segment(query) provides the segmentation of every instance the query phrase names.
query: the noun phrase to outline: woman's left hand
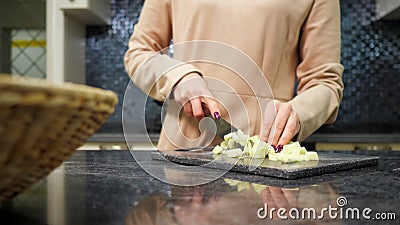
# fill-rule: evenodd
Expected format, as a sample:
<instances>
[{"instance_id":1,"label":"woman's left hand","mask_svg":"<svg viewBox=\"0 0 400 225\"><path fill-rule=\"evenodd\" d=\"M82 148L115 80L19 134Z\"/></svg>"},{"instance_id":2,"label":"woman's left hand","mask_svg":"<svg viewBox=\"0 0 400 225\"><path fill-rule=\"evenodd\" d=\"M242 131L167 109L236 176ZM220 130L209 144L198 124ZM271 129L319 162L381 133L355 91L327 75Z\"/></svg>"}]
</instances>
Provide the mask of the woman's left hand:
<instances>
[{"instance_id":1,"label":"woman's left hand","mask_svg":"<svg viewBox=\"0 0 400 225\"><path fill-rule=\"evenodd\" d=\"M281 102L277 100L274 100L267 104L264 114L265 116L261 129L260 134L260 139L269 143L275 146L284 145L290 142L295 135L299 132L300 128L300 120L298 114L293 110L292 106L288 103Z\"/></svg>"}]
</instances>

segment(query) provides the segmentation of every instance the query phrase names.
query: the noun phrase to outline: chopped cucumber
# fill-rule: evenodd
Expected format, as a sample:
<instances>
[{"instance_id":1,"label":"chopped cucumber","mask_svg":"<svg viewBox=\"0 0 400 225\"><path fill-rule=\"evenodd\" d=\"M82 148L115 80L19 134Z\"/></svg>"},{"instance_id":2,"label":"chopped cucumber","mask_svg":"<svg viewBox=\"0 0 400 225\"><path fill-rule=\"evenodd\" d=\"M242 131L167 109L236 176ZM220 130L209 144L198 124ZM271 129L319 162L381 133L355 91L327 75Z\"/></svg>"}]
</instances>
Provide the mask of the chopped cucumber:
<instances>
[{"instance_id":1,"label":"chopped cucumber","mask_svg":"<svg viewBox=\"0 0 400 225\"><path fill-rule=\"evenodd\" d=\"M256 158L261 159L266 157L266 154L268 146L266 145L269 145L265 142L259 140L255 143L254 144L249 153L252 158Z\"/></svg>"},{"instance_id":2,"label":"chopped cucumber","mask_svg":"<svg viewBox=\"0 0 400 225\"><path fill-rule=\"evenodd\" d=\"M237 186L238 185L240 181L226 178L223 180L231 186Z\"/></svg>"},{"instance_id":3,"label":"chopped cucumber","mask_svg":"<svg viewBox=\"0 0 400 225\"><path fill-rule=\"evenodd\" d=\"M272 151L268 151L268 154L269 160L274 161L280 161L284 163L299 162L304 161L319 160L317 152L308 152L305 147L301 147L299 142L292 142L287 145L283 146L283 150L279 153L275 153Z\"/></svg>"},{"instance_id":4,"label":"chopped cucumber","mask_svg":"<svg viewBox=\"0 0 400 225\"><path fill-rule=\"evenodd\" d=\"M227 149L231 149L236 148L236 142L232 139L231 138L228 142L228 144Z\"/></svg>"},{"instance_id":5,"label":"chopped cucumber","mask_svg":"<svg viewBox=\"0 0 400 225\"><path fill-rule=\"evenodd\" d=\"M281 152L281 153L286 154L299 154L300 150L301 147L299 142L294 142L283 146L283 148Z\"/></svg>"},{"instance_id":6,"label":"chopped cucumber","mask_svg":"<svg viewBox=\"0 0 400 225\"><path fill-rule=\"evenodd\" d=\"M301 147L299 153L300 155L304 155L308 152L307 151L305 147Z\"/></svg>"},{"instance_id":7,"label":"chopped cucumber","mask_svg":"<svg viewBox=\"0 0 400 225\"><path fill-rule=\"evenodd\" d=\"M299 142L291 142L283 147L282 152L276 153L275 149L268 143L261 141L257 135L253 136L246 135L240 130L224 135L224 140L219 146L215 146L213 150L213 154L223 154L229 157L235 158L240 157L244 159L250 158L251 159L264 159L268 155L269 160L274 161L280 161L284 163L299 162L304 161L319 160L317 152L308 152L305 147L302 147Z\"/></svg>"},{"instance_id":8,"label":"chopped cucumber","mask_svg":"<svg viewBox=\"0 0 400 225\"><path fill-rule=\"evenodd\" d=\"M232 158L236 158L241 156L242 154L242 150L239 148L234 149L226 150L222 153L225 155Z\"/></svg>"},{"instance_id":9,"label":"chopped cucumber","mask_svg":"<svg viewBox=\"0 0 400 225\"><path fill-rule=\"evenodd\" d=\"M227 141L231 139L232 139L232 137L233 133L229 133L229 134L224 135L224 140Z\"/></svg>"},{"instance_id":10,"label":"chopped cucumber","mask_svg":"<svg viewBox=\"0 0 400 225\"><path fill-rule=\"evenodd\" d=\"M269 154L268 156L269 160L274 161L279 161L279 154Z\"/></svg>"},{"instance_id":11,"label":"chopped cucumber","mask_svg":"<svg viewBox=\"0 0 400 225\"><path fill-rule=\"evenodd\" d=\"M220 143L220 147L224 149L228 149L228 141L224 140L226 141L224 141Z\"/></svg>"},{"instance_id":12,"label":"chopped cucumber","mask_svg":"<svg viewBox=\"0 0 400 225\"><path fill-rule=\"evenodd\" d=\"M244 150L244 154L246 155L250 155L250 152L252 148L252 144L251 141L248 140L245 145Z\"/></svg>"},{"instance_id":13,"label":"chopped cucumber","mask_svg":"<svg viewBox=\"0 0 400 225\"><path fill-rule=\"evenodd\" d=\"M252 141L254 143L258 141L259 139L258 135L255 135L249 138L251 142Z\"/></svg>"},{"instance_id":14,"label":"chopped cucumber","mask_svg":"<svg viewBox=\"0 0 400 225\"><path fill-rule=\"evenodd\" d=\"M275 149L270 145L269 145L267 154L270 155L276 154Z\"/></svg>"},{"instance_id":15,"label":"chopped cucumber","mask_svg":"<svg viewBox=\"0 0 400 225\"><path fill-rule=\"evenodd\" d=\"M240 192L244 190L249 190L250 188L251 187L249 182L240 181L237 186L237 191Z\"/></svg>"},{"instance_id":16,"label":"chopped cucumber","mask_svg":"<svg viewBox=\"0 0 400 225\"><path fill-rule=\"evenodd\" d=\"M265 190L267 186L265 185L253 183L251 184L256 192L256 193L260 194L263 190Z\"/></svg>"},{"instance_id":17,"label":"chopped cucumber","mask_svg":"<svg viewBox=\"0 0 400 225\"><path fill-rule=\"evenodd\" d=\"M244 134L242 130L241 132L240 128L237 132L237 143L238 143L242 146L244 146L249 138L249 135Z\"/></svg>"},{"instance_id":18,"label":"chopped cucumber","mask_svg":"<svg viewBox=\"0 0 400 225\"><path fill-rule=\"evenodd\" d=\"M212 151L214 155L215 154L220 154L225 150L220 146L218 145L214 147Z\"/></svg>"},{"instance_id":19,"label":"chopped cucumber","mask_svg":"<svg viewBox=\"0 0 400 225\"><path fill-rule=\"evenodd\" d=\"M318 161L319 159L317 152L309 151L305 154L305 161L309 161L313 160Z\"/></svg>"}]
</instances>

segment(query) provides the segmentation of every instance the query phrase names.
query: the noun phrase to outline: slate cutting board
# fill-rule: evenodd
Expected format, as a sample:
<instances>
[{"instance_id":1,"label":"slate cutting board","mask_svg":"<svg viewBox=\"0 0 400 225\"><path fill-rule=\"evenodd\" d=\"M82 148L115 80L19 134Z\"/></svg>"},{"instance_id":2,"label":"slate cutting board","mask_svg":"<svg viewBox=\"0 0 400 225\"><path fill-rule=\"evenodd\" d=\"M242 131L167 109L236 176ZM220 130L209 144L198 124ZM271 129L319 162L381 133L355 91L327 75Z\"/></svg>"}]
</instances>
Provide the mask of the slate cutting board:
<instances>
[{"instance_id":1,"label":"slate cutting board","mask_svg":"<svg viewBox=\"0 0 400 225\"><path fill-rule=\"evenodd\" d=\"M152 158L156 160L167 160L179 164L194 165L240 172L288 179L293 179L323 174L343 170L347 170L355 168L365 167L377 165L380 157L348 154L318 152L320 161L313 161L289 163L284 163L271 161L267 158L262 160L258 159L254 159L252 162L250 158L239 159L237 158L231 158L224 155L213 155L210 148L195 149L183 149L168 151L160 151L152 153Z\"/></svg>"}]
</instances>

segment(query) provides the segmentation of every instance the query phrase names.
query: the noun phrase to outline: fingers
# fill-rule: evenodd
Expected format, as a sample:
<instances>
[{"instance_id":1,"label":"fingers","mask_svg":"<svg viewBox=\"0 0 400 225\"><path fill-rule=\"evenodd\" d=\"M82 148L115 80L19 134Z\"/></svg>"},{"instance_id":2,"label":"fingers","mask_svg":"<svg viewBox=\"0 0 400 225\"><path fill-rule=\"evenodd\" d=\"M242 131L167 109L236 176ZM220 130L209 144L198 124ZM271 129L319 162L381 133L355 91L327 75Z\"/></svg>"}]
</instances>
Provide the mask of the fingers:
<instances>
[{"instance_id":1,"label":"fingers","mask_svg":"<svg viewBox=\"0 0 400 225\"><path fill-rule=\"evenodd\" d=\"M281 188L277 187L273 187L271 186L269 187L268 187L272 197L272 199L275 204L278 208L289 208L290 206L289 202L287 201L286 197L283 192Z\"/></svg>"},{"instance_id":2,"label":"fingers","mask_svg":"<svg viewBox=\"0 0 400 225\"><path fill-rule=\"evenodd\" d=\"M299 190L297 189L282 189L283 194L285 197L290 207L297 207L298 203L298 198Z\"/></svg>"},{"instance_id":3,"label":"fingers","mask_svg":"<svg viewBox=\"0 0 400 225\"><path fill-rule=\"evenodd\" d=\"M216 101L210 98L202 97L198 97L200 98L194 98L187 102L183 105L183 110L187 116L191 117L192 116L196 118L197 119L201 119L206 115L210 115L215 117L216 114L220 115L220 112L218 104Z\"/></svg>"},{"instance_id":4,"label":"fingers","mask_svg":"<svg viewBox=\"0 0 400 225\"><path fill-rule=\"evenodd\" d=\"M280 139L281 135L286 127L286 124L291 112L291 107L289 104L285 104L277 103L276 106L277 113L275 118L274 125L273 129L276 129L271 131L268 139L273 145L277 146L278 143Z\"/></svg>"},{"instance_id":5,"label":"fingers","mask_svg":"<svg viewBox=\"0 0 400 225\"><path fill-rule=\"evenodd\" d=\"M299 132L300 128L299 119L297 114L293 111L292 110L287 121L283 132L279 140L278 141L278 145L282 145L286 144L291 141L294 136Z\"/></svg>"},{"instance_id":6,"label":"fingers","mask_svg":"<svg viewBox=\"0 0 400 225\"><path fill-rule=\"evenodd\" d=\"M190 100L190 103L192 107L193 116L197 119L200 119L204 117L204 114L200 98L194 98Z\"/></svg>"},{"instance_id":7,"label":"fingers","mask_svg":"<svg viewBox=\"0 0 400 225\"><path fill-rule=\"evenodd\" d=\"M260 135L260 139L269 143L275 146L284 145L290 142L295 135L299 132L300 128L300 120L298 114L294 111L292 107L289 103L285 103L274 100L267 104L265 111L265 117L261 128Z\"/></svg>"},{"instance_id":8,"label":"fingers","mask_svg":"<svg viewBox=\"0 0 400 225\"><path fill-rule=\"evenodd\" d=\"M201 206L203 202L203 198L202 194L197 191L195 191L192 197L192 207L197 208Z\"/></svg>"},{"instance_id":9,"label":"fingers","mask_svg":"<svg viewBox=\"0 0 400 225\"><path fill-rule=\"evenodd\" d=\"M266 105L265 112L265 116L261 129L259 136L260 136L260 140L267 142L269 141L268 139L274 122L276 113L275 101L271 101Z\"/></svg>"},{"instance_id":10,"label":"fingers","mask_svg":"<svg viewBox=\"0 0 400 225\"><path fill-rule=\"evenodd\" d=\"M274 201L270 190L268 186L266 189L262 190L261 195L262 199L264 203L268 203L269 207L273 208L277 208L276 203Z\"/></svg>"},{"instance_id":11,"label":"fingers","mask_svg":"<svg viewBox=\"0 0 400 225\"><path fill-rule=\"evenodd\" d=\"M221 114L220 111L218 103L214 100L210 98L202 98L205 99L205 104L206 102L207 107L211 114L214 118L218 117L219 116L216 116Z\"/></svg>"},{"instance_id":12,"label":"fingers","mask_svg":"<svg viewBox=\"0 0 400 225\"><path fill-rule=\"evenodd\" d=\"M185 114L190 117L192 116L200 120L206 115L216 116L220 114L219 106L217 102L213 97L211 93L208 89L207 84L203 78L196 73L191 73L186 75L176 84L173 95L175 101L181 105Z\"/></svg>"},{"instance_id":13,"label":"fingers","mask_svg":"<svg viewBox=\"0 0 400 225\"><path fill-rule=\"evenodd\" d=\"M183 109L185 113L188 117L192 117L193 115L192 106L190 102L186 102L183 106Z\"/></svg>"}]
</instances>

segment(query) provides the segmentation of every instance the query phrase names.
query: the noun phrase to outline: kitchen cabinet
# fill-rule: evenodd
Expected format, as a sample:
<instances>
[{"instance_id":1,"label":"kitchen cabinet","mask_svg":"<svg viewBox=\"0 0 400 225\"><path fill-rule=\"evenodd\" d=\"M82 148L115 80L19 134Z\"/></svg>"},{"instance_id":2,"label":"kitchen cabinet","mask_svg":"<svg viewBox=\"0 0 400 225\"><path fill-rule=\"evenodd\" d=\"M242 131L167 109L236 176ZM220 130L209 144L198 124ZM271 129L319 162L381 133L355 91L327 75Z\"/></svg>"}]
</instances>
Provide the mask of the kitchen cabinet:
<instances>
[{"instance_id":1,"label":"kitchen cabinet","mask_svg":"<svg viewBox=\"0 0 400 225\"><path fill-rule=\"evenodd\" d=\"M47 62L46 67L47 79L54 82L59 83L66 81L78 83L86 83L85 58L86 30L86 25L108 25L111 15L109 1L105 0L46 0L47 7L46 18L47 36L46 34L47 44Z\"/></svg>"},{"instance_id":2,"label":"kitchen cabinet","mask_svg":"<svg viewBox=\"0 0 400 225\"><path fill-rule=\"evenodd\" d=\"M59 4L60 4L60 9L63 10L66 15L69 15L77 18L84 23L88 25L102 25L110 23L110 15L109 0L61 0Z\"/></svg>"},{"instance_id":3,"label":"kitchen cabinet","mask_svg":"<svg viewBox=\"0 0 400 225\"><path fill-rule=\"evenodd\" d=\"M390 20L396 20L400 19L400 1L398 0L376 0L376 14L377 19Z\"/></svg>"}]
</instances>

